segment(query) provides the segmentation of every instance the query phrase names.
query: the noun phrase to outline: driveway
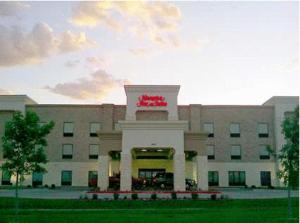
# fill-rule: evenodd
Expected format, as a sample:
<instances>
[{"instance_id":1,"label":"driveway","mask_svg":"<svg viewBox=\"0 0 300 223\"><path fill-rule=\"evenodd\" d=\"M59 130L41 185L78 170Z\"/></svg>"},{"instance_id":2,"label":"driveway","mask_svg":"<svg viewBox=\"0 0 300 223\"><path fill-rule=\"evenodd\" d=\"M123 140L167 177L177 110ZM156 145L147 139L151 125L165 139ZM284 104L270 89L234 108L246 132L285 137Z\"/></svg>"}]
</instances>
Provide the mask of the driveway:
<instances>
[{"instance_id":1,"label":"driveway","mask_svg":"<svg viewBox=\"0 0 300 223\"><path fill-rule=\"evenodd\" d=\"M260 199L265 198L263 199L278 198L283 198L287 197L287 190L269 189L252 189L230 188L220 188L218 190L232 199ZM21 189L19 192L19 196L25 198L32 198L53 199L77 199L86 192L82 188L81 190L77 189L50 189L44 188L46 189ZM0 189L0 197L15 197L14 190L10 189ZM294 197L299 197L299 191L293 190L291 194L293 198Z\"/></svg>"}]
</instances>

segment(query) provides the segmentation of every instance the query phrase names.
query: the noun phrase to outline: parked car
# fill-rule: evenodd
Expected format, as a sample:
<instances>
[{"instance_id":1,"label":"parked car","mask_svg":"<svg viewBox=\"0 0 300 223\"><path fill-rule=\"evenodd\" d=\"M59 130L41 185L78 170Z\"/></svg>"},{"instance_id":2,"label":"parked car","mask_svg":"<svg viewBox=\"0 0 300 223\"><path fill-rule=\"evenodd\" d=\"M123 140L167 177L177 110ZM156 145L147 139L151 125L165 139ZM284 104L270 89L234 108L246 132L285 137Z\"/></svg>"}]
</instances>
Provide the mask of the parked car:
<instances>
[{"instance_id":1,"label":"parked car","mask_svg":"<svg viewBox=\"0 0 300 223\"><path fill-rule=\"evenodd\" d=\"M152 184L155 188L166 189L172 189L174 184L174 174L172 173L168 173L168 172L166 173L158 173L152 180ZM186 186L186 190L192 190L196 188L196 184L194 180L190 179L186 179L185 182Z\"/></svg>"}]
</instances>

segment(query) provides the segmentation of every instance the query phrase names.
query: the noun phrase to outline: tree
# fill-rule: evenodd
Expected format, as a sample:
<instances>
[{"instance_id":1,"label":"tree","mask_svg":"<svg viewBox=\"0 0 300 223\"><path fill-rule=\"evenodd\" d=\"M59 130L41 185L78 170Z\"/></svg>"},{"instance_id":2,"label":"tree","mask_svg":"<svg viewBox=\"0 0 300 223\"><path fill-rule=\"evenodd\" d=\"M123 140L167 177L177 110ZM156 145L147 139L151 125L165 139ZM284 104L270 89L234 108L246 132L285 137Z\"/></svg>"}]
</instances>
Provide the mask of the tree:
<instances>
[{"instance_id":1,"label":"tree","mask_svg":"<svg viewBox=\"0 0 300 223\"><path fill-rule=\"evenodd\" d=\"M285 145L281 149L278 157L280 161L282 168L279 173L279 177L283 180L285 184L288 188L288 217L290 218L292 217L291 200L290 196L291 188L298 186L299 178L299 106L297 106L293 113L287 115L284 120L282 124L282 132L286 141Z\"/></svg>"},{"instance_id":2,"label":"tree","mask_svg":"<svg viewBox=\"0 0 300 223\"><path fill-rule=\"evenodd\" d=\"M5 124L5 129L4 134L2 138L3 153L6 158L5 162L1 166L2 171L5 171L11 175L16 176L15 192L16 202L16 214L18 214L18 194L19 184L24 180L24 176L31 174L34 172L46 172L46 169L41 165L47 163L46 155L44 151L44 147L47 146L47 142L45 138L50 132L54 125L53 120L45 124L41 124L38 116L35 112L27 111L25 116L20 112L14 112L12 119Z\"/></svg>"}]
</instances>

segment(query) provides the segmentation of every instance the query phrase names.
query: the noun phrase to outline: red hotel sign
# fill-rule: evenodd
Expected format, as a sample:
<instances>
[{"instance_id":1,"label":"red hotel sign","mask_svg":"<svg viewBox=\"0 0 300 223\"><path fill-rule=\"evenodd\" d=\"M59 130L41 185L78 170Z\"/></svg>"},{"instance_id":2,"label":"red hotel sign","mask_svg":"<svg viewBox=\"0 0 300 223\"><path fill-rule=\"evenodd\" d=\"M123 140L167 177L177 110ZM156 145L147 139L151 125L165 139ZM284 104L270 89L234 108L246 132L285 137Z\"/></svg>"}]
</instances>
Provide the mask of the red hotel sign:
<instances>
[{"instance_id":1,"label":"red hotel sign","mask_svg":"<svg viewBox=\"0 0 300 223\"><path fill-rule=\"evenodd\" d=\"M166 107L168 103L165 101L165 97L161 96L153 96L147 95L143 95L138 98L138 100L139 100L136 105L139 107Z\"/></svg>"}]
</instances>

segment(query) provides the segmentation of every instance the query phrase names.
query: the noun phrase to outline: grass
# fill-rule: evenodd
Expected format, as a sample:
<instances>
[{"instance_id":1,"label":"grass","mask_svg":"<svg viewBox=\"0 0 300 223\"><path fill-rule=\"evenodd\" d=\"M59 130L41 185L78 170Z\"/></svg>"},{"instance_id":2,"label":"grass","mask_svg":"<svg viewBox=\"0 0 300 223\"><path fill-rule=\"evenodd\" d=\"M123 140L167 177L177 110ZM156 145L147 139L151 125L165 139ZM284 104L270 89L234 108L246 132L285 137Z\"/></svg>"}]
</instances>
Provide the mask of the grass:
<instances>
[{"instance_id":1,"label":"grass","mask_svg":"<svg viewBox=\"0 0 300 223\"><path fill-rule=\"evenodd\" d=\"M207 200L163 200L149 201L133 200L107 201L85 200L56 200L34 199L21 199L20 206L21 207L19 220L23 223L32 222L52 223L61 222L88 223L92 222L115 223L151 223L155 222L162 223L170 222L175 223L194 222L217 223L261 223L272 223L274 222L283 223L287 222L287 199L231 200L219 200L215 201ZM0 198L0 222L11 222L14 218L14 198ZM298 200L296 197L293 201L293 208L294 220L289 222L298 222ZM35 210L37 209L45 209L43 210Z\"/></svg>"}]
</instances>

